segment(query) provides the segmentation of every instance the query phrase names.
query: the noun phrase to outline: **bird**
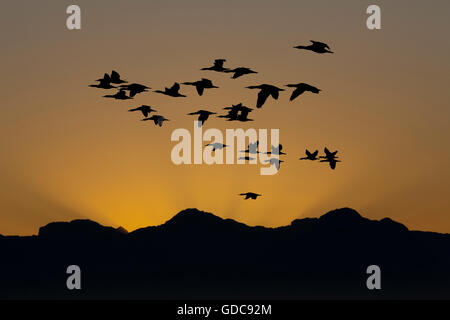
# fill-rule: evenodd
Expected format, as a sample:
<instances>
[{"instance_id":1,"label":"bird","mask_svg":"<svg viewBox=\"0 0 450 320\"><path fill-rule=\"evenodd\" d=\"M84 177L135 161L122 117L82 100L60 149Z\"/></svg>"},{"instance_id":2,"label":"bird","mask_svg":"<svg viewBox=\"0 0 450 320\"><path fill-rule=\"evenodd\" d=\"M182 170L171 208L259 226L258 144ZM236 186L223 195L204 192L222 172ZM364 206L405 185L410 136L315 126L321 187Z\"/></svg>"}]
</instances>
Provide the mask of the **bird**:
<instances>
[{"instance_id":1,"label":"bird","mask_svg":"<svg viewBox=\"0 0 450 320\"><path fill-rule=\"evenodd\" d=\"M202 96L204 91L204 89L216 88L220 88L218 87L213 85L212 81L208 79L204 78L201 79L201 80L193 82L185 82L181 84L187 85L191 85L196 87L197 91L199 96Z\"/></svg>"},{"instance_id":2,"label":"bird","mask_svg":"<svg viewBox=\"0 0 450 320\"><path fill-rule=\"evenodd\" d=\"M130 97L134 97L136 94L144 92L146 92L151 88L144 85L136 83L133 83L129 84L121 85L120 88L124 90L128 90L130 93Z\"/></svg>"},{"instance_id":3,"label":"bird","mask_svg":"<svg viewBox=\"0 0 450 320\"><path fill-rule=\"evenodd\" d=\"M275 165L275 166L277 170L277 172L280 168L281 162L285 162L284 161L277 158L271 158L264 161L264 162L268 163L269 162L271 166L274 165Z\"/></svg>"},{"instance_id":4,"label":"bird","mask_svg":"<svg viewBox=\"0 0 450 320\"><path fill-rule=\"evenodd\" d=\"M298 158L301 160L312 160L310 161L318 160L317 156L318 154L318 150L317 150L312 153L307 149L305 150L306 156L307 157Z\"/></svg>"},{"instance_id":5,"label":"bird","mask_svg":"<svg viewBox=\"0 0 450 320\"><path fill-rule=\"evenodd\" d=\"M117 72L113 70L111 73L110 77L111 79L111 83L118 84L125 83L128 81L123 80L120 78L120 74Z\"/></svg>"},{"instance_id":6,"label":"bird","mask_svg":"<svg viewBox=\"0 0 450 320\"><path fill-rule=\"evenodd\" d=\"M199 115L198 120L198 126L201 127L205 121L209 118L210 115L215 114L216 114L215 112L211 112L206 110L198 110L198 111L186 114L189 115Z\"/></svg>"},{"instance_id":7,"label":"bird","mask_svg":"<svg viewBox=\"0 0 450 320\"><path fill-rule=\"evenodd\" d=\"M252 89L260 89L260 92L258 93L257 104L257 108L261 108L264 104L269 96L271 96L276 100L278 99L279 93L280 91L284 91L284 89L279 88L275 86L267 84L260 84L262 85L254 86L249 86L245 88Z\"/></svg>"},{"instance_id":8,"label":"bird","mask_svg":"<svg viewBox=\"0 0 450 320\"><path fill-rule=\"evenodd\" d=\"M296 88L295 89L292 93L290 99L290 101L292 101L296 98L302 94L306 91L309 91L313 93L317 94L322 90L315 87L305 83L301 83L297 84L289 84L285 86L290 87Z\"/></svg>"},{"instance_id":9,"label":"bird","mask_svg":"<svg viewBox=\"0 0 450 320\"><path fill-rule=\"evenodd\" d=\"M280 143L278 146L279 147L276 147L272 145L271 147L271 151L267 152L264 153L266 154L270 154L281 155L285 155L287 154L281 151L283 147Z\"/></svg>"},{"instance_id":10,"label":"bird","mask_svg":"<svg viewBox=\"0 0 450 320\"><path fill-rule=\"evenodd\" d=\"M126 91L122 89L120 89L116 94L112 95L105 95L104 97L117 99L118 100L122 100L133 99L133 98L126 95Z\"/></svg>"},{"instance_id":11,"label":"bird","mask_svg":"<svg viewBox=\"0 0 450 320\"><path fill-rule=\"evenodd\" d=\"M225 61L226 63L226 59L216 59L214 62L213 66L200 69L203 70L209 70L219 72L224 72L230 69L226 68L224 68L223 65Z\"/></svg>"},{"instance_id":12,"label":"bird","mask_svg":"<svg viewBox=\"0 0 450 320\"><path fill-rule=\"evenodd\" d=\"M258 152L257 150L259 143L258 139L256 142L252 143L249 142L248 148L245 150L240 152L242 152L252 154L257 154Z\"/></svg>"},{"instance_id":13,"label":"bird","mask_svg":"<svg viewBox=\"0 0 450 320\"><path fill-rule=\"evenodd\" d=\"M324 150L325 156L320 156L319 158L324 160L320 160L320 162L329 162L330 168L334 170L337 162L341 162L340 160L336 160L339 158L335 155L339 152L338 151L330 152L325 146Z\"/></svg>"},{"instance_id":14,"label":"bird","mask_svg":"<svg viewBox=\"0 0 450 320\"><path fill-rule=\"evenodd\" d=\"M243 122L252 121L254 120L248 118L249 111L250 113L253 109L242 105L242 103L240 103L236 105L232 105L232 107L226 107L222 109L227 110L229 110L227 115L221 115L217 117L223 118L227 118L227 121L239 121Z\"/></svg>"},{"instance_id":15,"label":"bird","mask_svg":"<svg viewBox=\"0 0 450 320\"><path fill-rule=\"evenodd\" d=\"M222 149L226 147L228 147L228 145L225 145L221 143L217 142L213 143L211 143L206 145L206 146L210 146L212 147L212 151L214 151L218 149Z\"/></svg>"},{"instance_id":16,"label":"bird","mask_svg":"<svg viewBox=\"0 0 450 320\"><path fill-rule=\"evenodd\" d=\"M322 54L325 53L335 53L333 52L332 52L327 44L317 41L310 40L310 41L312 44L307 46L303 46L299 45L300 46L296 46L293 48L299 49L303 49L312 51L318 53Z\"/></svg>"},{"instance_id":17,"label":"bird","mask_svg":"<svg viewBox=\"0 0 450 320\"><path fill-rule=\"evenodd\" d=\"M223 72L230 73L234 73L234 75L230 78L235 79L236 79L244 75L249 74L254 74L259 73L254 71L249 68L243 67L238 67L238 68L226 70L226 71Z\"/></svg>"},{"instance_id":18,"label":"bird","mask_svg":"<svg viewBox=\"0 0 450 320\"><path fill-rule=\"evenodd\" d=\"M263 195L251 192L246 192L248 193L242 193L238 195L243 196L245 196L244 200L251 199L256 200L257 198L258 197Z\"/></svg>"},{"instance_id":19,"label":"bird","mask_svg":"<svg viewBox=\"0 0 450 320\"><path fill-rule=\"evenodd\" d=\"M117 87L111 85L111 80L110 76L106 73L105 73L103 78L102 78L95 80L99 82L98 84L90 85L88 86L93 87L104 89L108 89L115 88Z\"/></svg>"},{"instance_id":20,"label":"bird","mask_svg":"<svg viewBox=\"0 0 450 320\"><path fill-rule=\"evenodd\" d=\"M159 115L154 115L151 117L140 120L142 121L146 121L153 120L155 125L160 125L158 126L162 127L164 121L171 121L163 116Z\"/></svg>"},{"instance_id":21,"label":"bird","mask_svg":"<svg viewBox=\"0 0 450 320\"><path fill-rule=\"evenodd\" d=\"M171 88L167 88L166 86L164 91L159 90L155 90L154 92L164 94L173 97L187 97L184 95L179 93L180 85L179 83L175 82L172 86Z\"/></svg>"},{"instance_id":22,"label":"bird","mask_svg":"<svg viewBox=\"0 0 450 320\"><path fill-rule=\"evenodd\" d=\"M242 103L240 103L236 105L232 105L231 107L226 107L222 109L227 110L229 110L227 115L220 115L217 117L224 118L237 118L239 111L240 113L242 106L243 108Z\"/></svg>"},{"instance_id":23,"label":"bird","mask_svg":"<svg viewBox=\"0 0 450 320\"><path fill-rule=\"evenodd\" d=\"M156 112L157 110L152 109L150 106L146 105L140 105L142 106L135 108L127 110L131 112L136 111L141 111L144 116L144 117L148 117L148 114L152 112Z\"/></svg>"}]
</instances>

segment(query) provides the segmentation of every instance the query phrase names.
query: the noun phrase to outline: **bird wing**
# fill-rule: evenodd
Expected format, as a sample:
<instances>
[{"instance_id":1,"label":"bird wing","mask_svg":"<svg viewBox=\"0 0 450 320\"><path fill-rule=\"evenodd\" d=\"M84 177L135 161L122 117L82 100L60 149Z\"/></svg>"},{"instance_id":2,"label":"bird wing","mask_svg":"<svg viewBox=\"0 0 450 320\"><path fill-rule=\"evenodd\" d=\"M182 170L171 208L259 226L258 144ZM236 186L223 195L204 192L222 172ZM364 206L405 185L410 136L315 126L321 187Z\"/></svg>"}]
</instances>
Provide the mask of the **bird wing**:
<instances>
[{"instance_id":1,"label":"bird wing","mask_svg":"<svg viewBox=\"0 0 450 320\"><path fill-rule=\"evenodd\" d=\"M326 146L324 149L324 151L326 155L326 156L330 156L331 154L331 153Z\"/></svg>"},{"instance_id":2,"label":"bird wing","mask_svg":"<svg viewBox=\"0 0 450 320\"><path fill-rule=\"evenodd\" d=\"M113 70L111 73L111 77L110 78L115 81L118 80L120 80L120 74L117 72Z\"/></svg>"},{"instance_id":3,"label":"bird wing","mask_svg":"<svg viewBox=\"0 0 450 320\"><path fill-rule=\"evenodd\" d=\"M178 92L180 88L180 84L176 82L175 82L171 88L170 89L175 91Z\"/></svg>"},{"instance_id":4,"label":"bird wing","mask_svg":"<svg viewBox=\"0 0 450 320\"><path fill-rule=\"evenodd\" d=\"M329 161L330 167L330 168L334 170L336 167L336 163L338 162L334 161Z\"/></svg>"},{"instance_id":5,"label":"bird wing","mask_svg":"<svg viewBox=\"0 0 450 320\"><path fill-rule=\"evenodd\" d=\"M315 152L311 154L312 156L316 157L318 154L318 150L315 151Z\"/></svg>"},{"instance_id":6,"label":"bird wing","mask_svg":"<svg viewBox=\"0 0 450 320\"><path fill-rule=\"evenodd\" d=\"M270 94L269 92L265 90L261 90L258 94L257 103L257 108L261 108L263 106Z\"/></svg>"},{"instance_id":7,"label":"bird wing","mask_svg":"<svg viewBox=\"0 0 450 320\"><path fill-rule=\"evenodd\" d=\"M204 91L204 88L202 84L198 84L194 85L196 86L197 91L199 95L199 96L203 96L202 95Z\"/></svg>"},{"instance_id":8,"label":"bird wing","mask_svg":"<svg viewBox=\"0 0 450 320\"><path fill-rule=\"evenodd\" d=\"M148 110L144 109L141 109L141 111L144 116L144 117L148 117L149 112L148 114Z\"/></svg>"},{"instance_id":9,"label":"bird wing","mask_svg":"<svg viewBox=\"0 0 450 320\"><path fill-rule=\"evenodd\" d=\"M299 96L305 92L305 90L303 89L298 88L296 89L292 92L291 98L290 96L290 101L292 101Z\"/></svg>"},{"instance_id":10,"label":"bird wing","mask_svg":"<svg viewBox=\"0 0 450 320\"><path fill-rule=\"evenodd\" d=\"M312 155L310 151L309 151L307 148L305 152L308 157Z\"/></svg>"},{"instance_id":11,"label":"bird wing","mask_svg":"<svg viewBox=\"0 0 450 320\"><path fill-rule=\"evenodd\" d=\"M270 90L270 95L276 100L278 99L279 95L279 89L278 91L275 87L273 90Z\"/></svg>"},{"instance_id":12,"label":"bird wing","mask_svg":"<svg viewBox=\"0 0 450 320\"><path fill-rule=\"evenodd\" d=\"M222 68L224 63L227 60L223 59L216 59L214 62L214 66L217 67Z\"/></svg>"},{"instance_id":13,"label":"bird wing","mask_svg":"<svg viewBox=\"0 0 450 320\"><path fill-rule=\"evenodd\" d=\"M238 78L244 75L245 73L246 72L242 69L238 69L240 68L236 69L235 68L234 75L231 77L234 79Z\"/></svg>"}]
</instances>

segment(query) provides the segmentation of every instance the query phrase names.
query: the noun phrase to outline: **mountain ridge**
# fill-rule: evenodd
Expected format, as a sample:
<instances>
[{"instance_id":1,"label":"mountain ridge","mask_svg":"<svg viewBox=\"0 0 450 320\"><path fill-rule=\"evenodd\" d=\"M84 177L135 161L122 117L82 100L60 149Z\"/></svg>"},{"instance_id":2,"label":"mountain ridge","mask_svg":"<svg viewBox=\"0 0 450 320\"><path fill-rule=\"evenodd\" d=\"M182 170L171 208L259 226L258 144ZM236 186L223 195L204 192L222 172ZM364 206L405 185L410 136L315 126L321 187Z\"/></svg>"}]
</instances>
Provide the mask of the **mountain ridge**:
<instances>
[{"instance_id":1,"label":"mountain ridge","mask_svg":"<svg viewBox=\"0 0 450 320\"><path fill-rule=\"evenodd\" d=\"M263 230L282 230L291 227L302 225L338 223L344 226L352 226L374 223L380 224L401 230L415 232L433 233L443 235L450 235L447 233L439 233L431 231L415 230L410 230L403 224L388 217L383 218L379 220L372 220L364 217L355 210L350 208L346 207L332 210L318 217L313 217L301 218L292 220L290 224L276 227L269 227L257 225L251 226L233 219L219 217L212 213L193 208L184 209L165 222L159 225L143 227L137 229L129 232L121 226L116 228L103 225L93 220L87 219L76 219L69 221L59 221L51 222L39 228L38 236L45 237L52 233L57 233L61 235L65 233L76 234L76 230L82 232L81 227L90 233L97 231L100 232L124 234L135 234L167 227L176 227L178 226L182 228L191 227L196 224L205 225L221 224L239 226L243 228L253 228ZM28 237L30 236L3 235L0 234L0 238L5 237Z\"/></svg>"}]
</instances>

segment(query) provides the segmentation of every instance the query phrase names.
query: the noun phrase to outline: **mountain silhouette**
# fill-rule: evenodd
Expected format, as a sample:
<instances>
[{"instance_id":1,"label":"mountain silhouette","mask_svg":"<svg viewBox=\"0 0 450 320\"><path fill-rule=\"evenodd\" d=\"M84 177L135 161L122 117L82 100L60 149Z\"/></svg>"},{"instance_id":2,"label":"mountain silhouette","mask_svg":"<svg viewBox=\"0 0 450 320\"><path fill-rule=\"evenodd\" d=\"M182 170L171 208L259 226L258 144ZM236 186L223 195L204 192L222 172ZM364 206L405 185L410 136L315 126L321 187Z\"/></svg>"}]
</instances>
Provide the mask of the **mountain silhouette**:
<instances>
[{"instance_id":1,"label":"mountain silhouette","mask_svg":"<svg viewBox=\"0 0 450 320\"><path fill-rule=\"evenodd\" d=\"M143 228L128 232L122 228L106 227L89 220L76 220L69 222L54 222L40 228L38 235L25 237L13 236L0 236L2 259L0 266L0 299L30 298L87 299L120 298L179 299L409 299L423 299L450 298L450 235L409 230L403 225L390 219L370 220L349 207L331 211L317 218L294 219L290 225L274 228L251 226L195 209L185 209L162 225ZM77 265L81 268L82 289L70 291L66 287L66 270L69 265ZM366 270L369 265L378 265L381 269L381 290L368 290L366 286L367 275Z\"/></svg>"}]
</instances>

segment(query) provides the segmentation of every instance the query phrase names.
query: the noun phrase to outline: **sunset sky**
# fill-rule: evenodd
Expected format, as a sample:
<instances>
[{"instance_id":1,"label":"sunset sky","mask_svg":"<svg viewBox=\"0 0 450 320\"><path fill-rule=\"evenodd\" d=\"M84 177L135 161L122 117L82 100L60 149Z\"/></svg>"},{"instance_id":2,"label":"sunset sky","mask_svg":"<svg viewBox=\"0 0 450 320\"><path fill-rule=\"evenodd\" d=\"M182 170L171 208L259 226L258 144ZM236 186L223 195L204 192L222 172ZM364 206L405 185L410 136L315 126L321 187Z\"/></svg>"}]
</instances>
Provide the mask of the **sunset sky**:
<instances>
[{"instance_id":1,"label":"sunset sky","mask_svg":"<svg viewBox=\"0 0 450 320\"><path fill-rule=\"evenodd\" d=\"M2 2L1 19L2 61L0 125L0 234L36 235L39 227L53 221L65 221L81 218L130 230L163 223L184 208L196 208L251 225L277 226L289 224L293 219L319 216L338 207L352 207L371 220L389 217L413 229L450 233L450 89L449 1L331 1L268 1L262 0L190 1L27 1L7 0ZM280 86L304 81L323 90L318 95L307 93L289 103L290 89L249 115L255 122L231 123L215 117L206 122L205 128L278 129L286 155L279 174L261 177L258 165L174 165L169 157L175 142L170 141L171 132L179 127L193 131L193 118L185 114L201 109L223 113L222 108L240 102L255 109L257 91L244 87L266 83ZM182 86L181 91L189 97L178 99L150 92L137 95L134 100L120 101L101 97L114 92L87 86L114 68L124 79L148 85L154 90L180 82L210 78L220 89L207 90L201 98L191 86ZM342 161L333 172L326 164L301 161L305 148L322 151L324 146L338 151ZM248 66L259 73L232 80L229 74L201 70L217 58L225 58L229 67ZM142 115L126 111L142 104L150 105L171 120L161 128L140 120ZM377 3L381 8L382 29L371 31L366 28L366 7ZM66 29L66 9L71 3L81 6L82 30ZM297 45L308 44L309 40L326 41L335 53L322 55L292 48ZM264 195L256 201L242 199L237 195L248 190Z\"/></svg>"}]
</instances>

